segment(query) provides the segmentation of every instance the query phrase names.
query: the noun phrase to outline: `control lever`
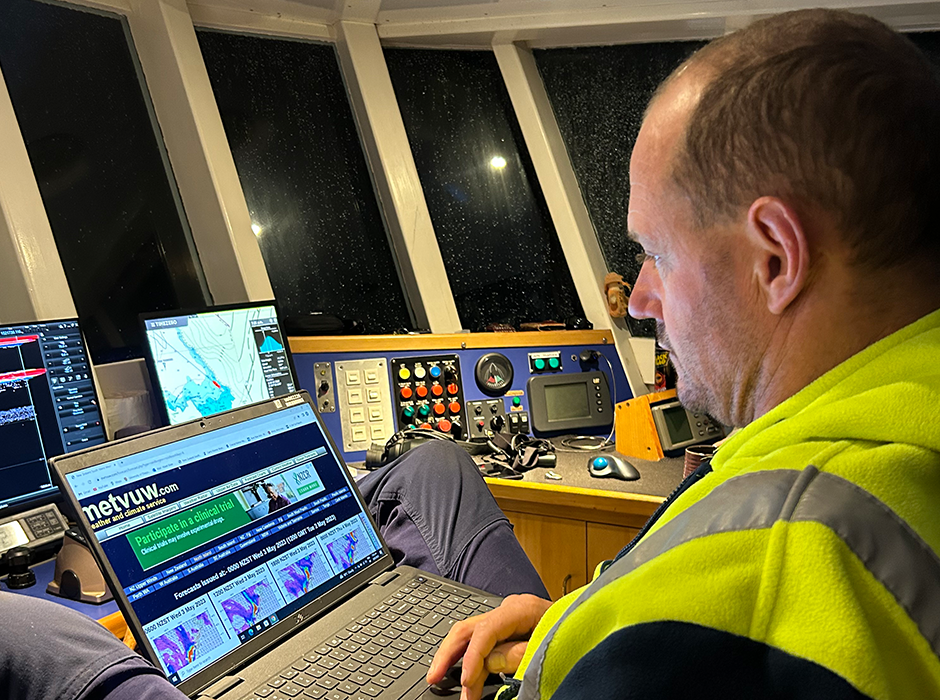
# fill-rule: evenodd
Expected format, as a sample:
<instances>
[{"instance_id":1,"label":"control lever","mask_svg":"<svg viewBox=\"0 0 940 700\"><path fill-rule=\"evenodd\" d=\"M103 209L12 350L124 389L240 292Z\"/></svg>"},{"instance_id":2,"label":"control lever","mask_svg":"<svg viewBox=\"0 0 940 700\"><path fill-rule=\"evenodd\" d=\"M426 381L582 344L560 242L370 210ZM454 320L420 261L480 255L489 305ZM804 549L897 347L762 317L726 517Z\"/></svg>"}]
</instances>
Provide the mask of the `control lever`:
<instances>
[{"instance_id":1,"label":"control lever","mask_svg":"<svg viewBox=\"0 0 940 700\"><path fill-rule=\"evenodd\" d=\"M7 579L7 586L12 590L16 590L28 588L36 584L36 579L35 575L29 568L31 551L29 547L23 546L18 546L8 550L6 556L9 573Z\"/></svg>"}]
</instances>

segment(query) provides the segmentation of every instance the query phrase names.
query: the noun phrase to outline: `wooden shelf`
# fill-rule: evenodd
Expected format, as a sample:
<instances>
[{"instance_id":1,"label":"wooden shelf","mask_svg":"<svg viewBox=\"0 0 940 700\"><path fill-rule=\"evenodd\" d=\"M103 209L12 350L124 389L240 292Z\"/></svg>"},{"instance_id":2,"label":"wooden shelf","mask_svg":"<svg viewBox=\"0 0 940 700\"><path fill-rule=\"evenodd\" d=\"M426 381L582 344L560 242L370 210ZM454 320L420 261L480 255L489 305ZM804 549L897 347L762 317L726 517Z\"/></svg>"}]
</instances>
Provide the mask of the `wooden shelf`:
<instances>
[{"instance_id":1,"label":"wooden shelf","mask_svg":"<svg viewBox=\"0 0 940 700\"><path fill-rule=\"evenodd\" d=\"M543 346L613 345L613 337L609 330L584 330L580 331L535 331L504 333L473 333L394 335L321 336L289 337L288 342L292 353L381 352L407 352L421 350L447 351L452 350L527 347Z\"/></svg>"}]
</instances>

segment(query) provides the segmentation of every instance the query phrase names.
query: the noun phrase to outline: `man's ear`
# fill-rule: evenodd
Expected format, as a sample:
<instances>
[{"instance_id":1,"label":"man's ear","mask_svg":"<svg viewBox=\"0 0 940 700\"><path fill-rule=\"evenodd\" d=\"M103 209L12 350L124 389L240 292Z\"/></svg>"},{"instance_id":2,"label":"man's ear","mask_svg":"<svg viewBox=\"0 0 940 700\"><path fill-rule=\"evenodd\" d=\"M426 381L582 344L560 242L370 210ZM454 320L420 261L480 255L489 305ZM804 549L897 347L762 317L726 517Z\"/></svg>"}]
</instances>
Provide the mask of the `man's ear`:
<instances>
[{"instance_id":1,"label":"man's ear","mask_svg":"<svg viewBox=\"0 0 940 700\"><path fill-rule=\"evenodd\" d=\"M747 219L747 232L756 252L754 263L755 276L770 312L779 315L787 309L805 288L809 273L810 256L806 232L798 215L792 207L777 197L761 197L754 201L749 208Z\"/></svg>"}]
</instances>

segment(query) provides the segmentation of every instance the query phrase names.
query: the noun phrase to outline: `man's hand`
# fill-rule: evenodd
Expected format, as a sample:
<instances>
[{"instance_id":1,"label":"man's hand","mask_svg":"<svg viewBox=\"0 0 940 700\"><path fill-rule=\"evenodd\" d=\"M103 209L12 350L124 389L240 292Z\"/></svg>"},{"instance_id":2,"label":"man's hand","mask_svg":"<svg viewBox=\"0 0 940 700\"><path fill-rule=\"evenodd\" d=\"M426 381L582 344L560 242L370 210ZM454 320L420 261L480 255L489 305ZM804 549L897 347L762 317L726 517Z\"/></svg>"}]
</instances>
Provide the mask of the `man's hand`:
<instances>
[{"instance_id":1,"label":"man's hand","mask_svg":"<svg viewBox=\"0 0 940 700\"><path fill-rule=\"evenodd\" d=\"M454 624L435 655L427 675L427 683L436 683L444 677L448 669L463 657L461 680L462 689L461 700L479 700L488 673L514 673L518 667L525 651L528 639L547 609L551 606L551 602L530 594L507 596L499 607L482 615L474 616Z\"/></svg>"}]
</instances>

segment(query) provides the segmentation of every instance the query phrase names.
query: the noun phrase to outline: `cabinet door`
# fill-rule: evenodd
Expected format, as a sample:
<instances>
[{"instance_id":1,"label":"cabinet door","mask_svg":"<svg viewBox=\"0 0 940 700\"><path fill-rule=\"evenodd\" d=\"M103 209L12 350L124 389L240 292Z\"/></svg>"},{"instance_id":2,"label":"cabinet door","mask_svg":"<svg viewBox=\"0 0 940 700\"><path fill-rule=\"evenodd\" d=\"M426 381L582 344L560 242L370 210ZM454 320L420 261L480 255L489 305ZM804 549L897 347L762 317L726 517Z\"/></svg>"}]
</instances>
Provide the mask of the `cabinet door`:
<instances>
[{"instance_id":1,"label":"cabinet door","mask_svg":"<svg viewBox=\"0 0 940 700\"><path fill-rule=\"evenodd\" d=\"M581 521L515 512L505 512L514 527L516 536L541 578L553 600L587 583L586 556L586 538L585 523Z\"/></svg>"},{"instance_id":2,"label":"cabinet door","mask_svg":"<svg viewBox=\"0 0 940 700\"><path fill-rule=\"evenodd\" d=\"M595 569L601 561L614 558L622 548L628 544L635 536L639 532L638 528L620 526L590 522L586 523L587 559L588 577L592 576Z\"/></svg>"}]
</instances>

